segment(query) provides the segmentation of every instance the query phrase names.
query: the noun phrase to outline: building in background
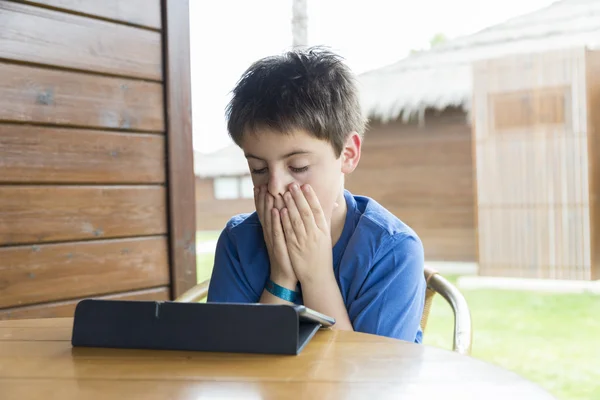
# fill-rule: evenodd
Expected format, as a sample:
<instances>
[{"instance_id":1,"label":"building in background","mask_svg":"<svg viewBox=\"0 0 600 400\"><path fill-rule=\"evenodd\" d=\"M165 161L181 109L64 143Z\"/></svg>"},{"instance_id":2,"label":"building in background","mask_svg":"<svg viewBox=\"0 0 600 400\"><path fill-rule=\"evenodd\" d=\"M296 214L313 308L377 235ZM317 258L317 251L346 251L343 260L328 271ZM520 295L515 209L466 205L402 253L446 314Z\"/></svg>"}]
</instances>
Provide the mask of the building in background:
<instances>
[{"instance_id":1,"label":"building in background","mask_svg":"<svg viewBox=\"0 0 600 400\"><path fill-rule=\"evenodd\" d=\"M477 150L472 137L474 64L499 57L537 53L594 45L600 39L600 0L562 0L535 12L518 17L475 33L439 44L430 50L417 53L386 67L364 73L359 78L363 107L370 120L359 167L347 180L347 188L357 194L363 194L374 198L415 229L424 242L427 261L479 261L482 246L478 232L477 172L475 168ZM210 188L197 193L212 193L211 198L198 196L198 221L200 229L220 229L232 214L254 210L252 198L244 198L244 185L249 185L247 166L240 150L233 146L207 156L212 162L202 162L202 170L197 169L198 187ZM513 266L501 272L506 276L550 276L540 272L524 273L526 268ZM589 277L590 273L577 273L581 277Z\"/></svg>"},{"instance_id":2,"label":"building in background","mask_svg":"<svg viewBox=\"0 0 600 400\"><path fill-rule=\"evenodd\" d=\"M600 0L562 0L535 12L520 16L470 35L443 43L427 51L412 55L392 65L360 75L361 92L364 108L371 121L360 166L349 180L349 188L360 193L370 194L415 229L425 242L426 257L430 260L451 261L477 261L476 189L471 122L471 106L473 95L473 62L509 55L535 53L594 44L600 39Z\"/></svg>"},{"instance_id":3,"label":"building in background","mask_svg":"<svg viewBox=\"0 0 600 400\"><path fill-rule=\"evenodd\" d=\"M253 186L247 162L241 149L235 143L210 154L195 153L194 159L196 179L196 211L197 229L201 231L219 231L223 229L227 221L235 214L254 211Z\"/></svg>"}]
</instances>

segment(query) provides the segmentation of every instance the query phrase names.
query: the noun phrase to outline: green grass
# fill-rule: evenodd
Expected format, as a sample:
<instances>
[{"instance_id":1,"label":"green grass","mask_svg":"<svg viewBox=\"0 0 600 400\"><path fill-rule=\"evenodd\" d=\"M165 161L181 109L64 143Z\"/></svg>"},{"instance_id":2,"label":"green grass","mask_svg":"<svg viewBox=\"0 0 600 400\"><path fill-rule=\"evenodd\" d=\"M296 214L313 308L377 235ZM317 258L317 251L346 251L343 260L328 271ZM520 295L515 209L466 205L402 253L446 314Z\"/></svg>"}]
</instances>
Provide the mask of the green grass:
<instances>
[{"instance_id":1,"label":"green grass","mask_svg":"<svg viewBox=\"0 0 600 400\"><path fill-rule=\"evenodd\" d=\"M471 311L473 323L473 347L472 356L513 371L545 388L561 400L583 400L600 399L600 295L546 294L526 292L494 290L463 290ZM436 296L431 312L424 340L426 344L451 350L453 317L451 309L440 296Z\"/></svg>"},{"instance_id":2,"label":"green grass","mask_svg":"<svg viewBox=\"0 0 600 400\"><path fill-rule=\"evenodd\" d=\"M197 281L202 282L210 278L211 272L213 267L214 259L214 254L210 253L202 253L197 255ZM207 231L198 231L196 237L197 243L213 241L218 239L219 232Z\"/></svg>"},{"instance_id":3,"label":"green grass","mask_svg":"<svg viewBox=\"0 0 600 400\"><path fill-rule=\"evenodd\" d=\"M215 240L217 240L219 236L220 232L216 231L197 231L196 235L196 239L198 243L203 242Z\"/></svg>"},{"instance_id":4,"label":"green grass","mask_svg":"<svg viewBox=\"0 0 600 400\"><path fill-rule=\"evenodd\" d=\"M204 281L210 278L214 260L214 254L199 254L197 257L197 280L199 283Z\"/></svg>"},{"instance_id":5,"label":"green grass","mask_svg":"<svg viewBox=\"0 0 600 400\"><path fill-rule=\"evenodd\" d=\"M545 388L561 400L583 400L600 399L600 295L545 294L526 292L494 290L463 290L471 311L473 323L473 347L472 356L513 371ZM449 305L439 296L435 297L424 339L425 344L451 350L453 324L453 315ZM197 262L198 282L208 279L213 266L213 254L199 254ZM215 240L219 233L202 233L203 240ZM454 283L458 277L446 277Z\"/></svg>"}]
</instances>

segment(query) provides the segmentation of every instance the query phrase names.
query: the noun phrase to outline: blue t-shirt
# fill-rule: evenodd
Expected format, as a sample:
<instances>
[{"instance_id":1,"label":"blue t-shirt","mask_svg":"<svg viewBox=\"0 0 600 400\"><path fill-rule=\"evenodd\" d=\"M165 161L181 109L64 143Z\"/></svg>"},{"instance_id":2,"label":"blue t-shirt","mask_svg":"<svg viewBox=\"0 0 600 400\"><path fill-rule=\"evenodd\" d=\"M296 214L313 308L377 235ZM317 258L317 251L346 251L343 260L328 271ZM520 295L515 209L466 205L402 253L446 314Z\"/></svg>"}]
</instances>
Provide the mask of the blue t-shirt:
<instances>
[{"instance_id":1,"label":"blue t-shirt","mask_svg":"<svg viewBox=\"0 0 600 400\"><path fill-rule=\"evenodd\" d=\"M424 303L426 284L424 277L424 253L422 243L415 232L374 200L363 196L355 196L345 189L344 194L347 205L347 214L342 234L333 248L333 266L336 279L351 322L355 331L380 335L418 343L423 342L420 324ZM270 264L261 226L256 212L249 214L241 214L228 221L217 242L214 267L209 287L208 302L224 302L255 303L259 301L270 275Z\"/></svg>"}]
</instances>

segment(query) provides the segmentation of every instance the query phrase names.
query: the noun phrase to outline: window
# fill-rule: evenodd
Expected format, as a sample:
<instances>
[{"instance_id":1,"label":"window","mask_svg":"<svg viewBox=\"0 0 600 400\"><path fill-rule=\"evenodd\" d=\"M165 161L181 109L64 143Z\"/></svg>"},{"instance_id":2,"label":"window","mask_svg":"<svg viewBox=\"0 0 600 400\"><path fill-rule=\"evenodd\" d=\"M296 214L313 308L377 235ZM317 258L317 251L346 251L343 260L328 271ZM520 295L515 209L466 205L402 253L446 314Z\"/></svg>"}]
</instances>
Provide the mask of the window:
<instances>
[{"instance_id":1,"label":"window","mask_svg":"<svg viewBox=\"0 0 600 400\"><path fill-rule=\"evenodd\" d=\"M253 199L253 184L250 176L238 176L234 177L221 177L215 178L213 182L214 196L215 198L220 200L227 199L241 199L239 198L249 199Z\"/></svg>"},{"instance_id":2,"label":"window","mask_svg":"<svg viewBox=\"0 0 600 400\"><path fill-rule=\"evenodd\" d=\"M235 199L239 197L239 183L237 177L221 177L214 179L214 194L216 199Z\"/></svg>"},{"instance_id":3,"label":"window","mask_svg":"<svg viewBox=\"0 0 600 400\"><path fill-rule=\"evenodd\" d=\"M254 197L254 192L253 194L254 186L252 180L250 176L243 176L245 177L241 177L241 197L244 198L248 198L253 199Z\"/></svg>"}]
</instances>

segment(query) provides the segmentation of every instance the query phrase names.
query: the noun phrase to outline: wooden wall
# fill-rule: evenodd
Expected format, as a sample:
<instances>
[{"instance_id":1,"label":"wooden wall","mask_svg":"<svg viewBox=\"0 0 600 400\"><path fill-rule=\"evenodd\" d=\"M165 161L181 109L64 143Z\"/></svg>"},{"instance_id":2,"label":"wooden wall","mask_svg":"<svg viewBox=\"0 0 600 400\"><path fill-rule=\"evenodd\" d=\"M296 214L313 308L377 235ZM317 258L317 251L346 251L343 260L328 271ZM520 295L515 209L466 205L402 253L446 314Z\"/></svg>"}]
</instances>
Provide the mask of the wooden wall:
<instances>
[{"instance_id":1,"label":"wooden wall","mask_svg":"<svg viewBox=\"0 0 600 400\"><path fill-rule=\"evenodd\" d=\"M348 177L346 187L356 194L362 194L372 197L413 228L423 240L427 259L433 261L472 261L476 260L475 243L474 198L471 129L463 112L454 108L440 113L426 112L425 125L421 127L415 122L405 124L399 121L383 124L372 121L365 137L360 163L354 173Z\"/></svg>"},{"instance_id":2,"label":"wooden wall","mask_svg":"<svg viewBox=\"0 0 600 400\"><path fill-rule=\"evenodd\" d=\"M588 157L589 185L588 189L589 195L590 221L590 260L591 264L590 279L595 280L600 280L600 111L600 68L600 50L592 51L586 50L585 54L586 96L587 102L586 106L587 126Z\"/></svg>"},{"instance_id":3,"label":"wooden wall","mask_svg":"<svg viewBox=\"0 0 600 400\"><path fill-rule=\"evenodd\" d=\"M253 199L232 199L218 200L214 198L213 179L196 177L196 209L197 229L201 231L221 231L229 219L236 214L254 212L255 208Z\"/></svg>"},{"instance_id":4,"label":"wooden wall","mask_svg":"<svg viewBox=\"0 0 600 400\"><path fill-rule=\"evenodd\" d=\"M181 105L189 95L189 70L185 45L170 44L187 36L187 2L179 0L179 6L171 7L171 1L147 0L41 0L21 2L0 1L0 193L0 318L71 315L77 300L87 297L146 299L168 299L195 282L195 262L189 263L190 254L181 251L193 238L184 240L185 214L172 206L178 198L182 207L190 204L185 195L191 196L193 212L193 166L191 162L191 135L189 107L175 121L170 108ZM171 37L166 36L167 11L184 27L171 29ZM185 283L179 278L193 268L194 276ZM167 162L167 155L179 154L182 160ZM169 51L178 52L178 59L169 58ZM177 83L170 76L180 72ZM178 249L173 244L177 239L181 241ZM179 29L183 36L175 38ZM189 145L189 152L180 149ZM179 180L173 178L179 172Z\"/></svg>"},{"instance_id":5,"label":"wooden wall","mask_svg":"<svg viewBox=\"0 0 600 400\"><path fill-rule=\"evenodd\" d=\"M598 178L597 163L597 145L598 119L595 115L600 87L596 78L600 73L597 54L581 49L568 50L508 57L476 64L474 76L475 127L479 237L479 262L481 275L559 279L598 279L597 199L595 192Z\"/></svg>"}]
</instances>

